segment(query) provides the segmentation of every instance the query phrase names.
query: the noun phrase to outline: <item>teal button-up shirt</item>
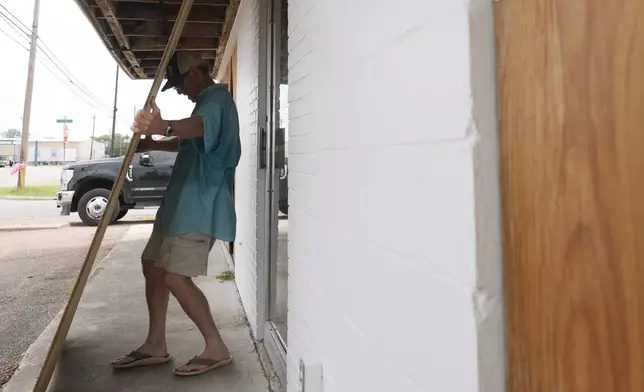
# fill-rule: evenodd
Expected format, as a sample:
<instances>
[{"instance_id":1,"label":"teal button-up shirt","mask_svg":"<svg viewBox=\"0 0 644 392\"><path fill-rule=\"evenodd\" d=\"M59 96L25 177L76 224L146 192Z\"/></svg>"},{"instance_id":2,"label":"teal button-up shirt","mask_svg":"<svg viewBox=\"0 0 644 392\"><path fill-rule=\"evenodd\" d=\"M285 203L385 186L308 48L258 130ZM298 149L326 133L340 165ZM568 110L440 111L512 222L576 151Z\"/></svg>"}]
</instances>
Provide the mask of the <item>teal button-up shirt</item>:
<instances>
[{"instance_id":1,"label":"teal button-up shirt","mask_svg":"<svg viewBox=\"0 0 644 392\"><path fill-rule=\"evenodd\" d=\"M203 137L179 140L179 153L162 203L157 214L155 225L167 236L176 236L188 233L202 233L223 241L234 242L236 231L236 217L233 194L234 171L239 161L241 152L238 111L226 84L214 84L205 89L198 95L192 115L203 118Z\"/></svg>"}]
</instances>

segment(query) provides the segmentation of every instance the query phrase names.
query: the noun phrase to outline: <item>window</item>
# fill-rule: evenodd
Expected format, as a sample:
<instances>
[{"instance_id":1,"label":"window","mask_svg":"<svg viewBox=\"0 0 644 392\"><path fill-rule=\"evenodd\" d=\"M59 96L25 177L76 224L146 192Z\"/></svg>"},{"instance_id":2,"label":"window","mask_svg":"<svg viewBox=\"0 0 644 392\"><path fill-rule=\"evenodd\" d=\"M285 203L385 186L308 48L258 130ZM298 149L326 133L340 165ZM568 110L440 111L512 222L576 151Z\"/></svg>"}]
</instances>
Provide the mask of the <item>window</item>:
<instances>
[{"instance_id":1,"label":"window","mask_svg":"<svg viewBox=\"0 0 644 392\"><path fill-rule=\"evenodd\" d=\"M173 165L176 159L177 153L175 152L171 152L155 151L150 153L152 163L162 165Z\"/></svg>"}]
</instances>

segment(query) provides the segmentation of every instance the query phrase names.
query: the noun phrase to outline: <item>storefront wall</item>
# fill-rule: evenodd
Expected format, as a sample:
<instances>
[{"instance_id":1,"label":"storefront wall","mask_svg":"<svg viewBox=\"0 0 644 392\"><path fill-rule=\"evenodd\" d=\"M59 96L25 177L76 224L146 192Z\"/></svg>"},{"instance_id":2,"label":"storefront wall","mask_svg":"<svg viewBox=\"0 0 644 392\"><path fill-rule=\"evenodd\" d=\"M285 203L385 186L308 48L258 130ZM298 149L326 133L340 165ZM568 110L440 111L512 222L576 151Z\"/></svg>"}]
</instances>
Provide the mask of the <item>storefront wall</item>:
<instances>
[{"instance_id":1,"label":"storefront wall","mask_svg":"<svg viewBox=\"0 0 644 392\"><path fill-rule=\"evenodd\" d=\"M307 0L288 1L289 95L289 183L288 392L300 390L300 363L323 366L324 391L503 391L503 349L498 179L494 84L492 1L454 2L410 0L396 6L381 0L353 4ZM265 0L242 0L231 38L237 47L236 85L244 155L237 170L236 198L238 233L235 245L236 280L254 335L261 340L265 338L266 296L265 173L258 163L258 134L267 118L266 57L269 43L261 17Z\"/></svg>"}]
</instances>

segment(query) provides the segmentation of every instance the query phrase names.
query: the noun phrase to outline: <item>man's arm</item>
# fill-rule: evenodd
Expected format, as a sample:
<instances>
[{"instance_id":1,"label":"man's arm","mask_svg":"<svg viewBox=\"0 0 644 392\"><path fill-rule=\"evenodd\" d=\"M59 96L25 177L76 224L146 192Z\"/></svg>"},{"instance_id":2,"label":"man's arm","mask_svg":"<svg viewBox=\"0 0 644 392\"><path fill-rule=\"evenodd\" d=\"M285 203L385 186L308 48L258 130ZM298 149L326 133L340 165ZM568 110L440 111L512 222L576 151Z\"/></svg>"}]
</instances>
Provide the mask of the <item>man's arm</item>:
<instances>
[{"instance_id":1,"label":"man's arm","mask_svg":"<svg viewBox=\"0 0 644 392\"><path fill-rule=\"evenodd\" d=\"M138 111L131 129L134 132L148 135L153 134L164 135L167 127L171 123L173 130L173 136L181 138L199 138L204 137L204 121L203 116L198 115L179 120L167 121L162 118L159 110L155 103L152 103L152 111L140 110ZM211 108L202 108L202 110L210 112ZM213 112L209 115L217 115L217 112Z\"/></svg>"},{"instance_id":2,"label":"man's arm","mask_svg":"<svg viewBox=\"0 0 644 392\"><path fill-rule=\"evenodd\" d=\"M194 116L185 119L169 121L172 126L173 130L173 135L182 138L198 138L203 136L203 121L202 117L198 116Z\"/></svg>"}]
</instances>

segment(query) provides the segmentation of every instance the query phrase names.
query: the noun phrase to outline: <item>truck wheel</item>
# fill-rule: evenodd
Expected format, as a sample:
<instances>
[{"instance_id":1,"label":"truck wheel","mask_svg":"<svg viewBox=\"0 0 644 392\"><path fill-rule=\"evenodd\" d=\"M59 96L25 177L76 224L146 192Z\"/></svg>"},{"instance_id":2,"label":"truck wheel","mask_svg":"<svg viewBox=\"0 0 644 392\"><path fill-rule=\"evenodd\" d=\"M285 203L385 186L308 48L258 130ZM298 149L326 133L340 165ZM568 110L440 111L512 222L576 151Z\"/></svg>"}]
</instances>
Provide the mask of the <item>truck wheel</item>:
<instances>
[{"instance_id":1,"label":"truck wheel","mask_svg":"<svg viewBox=\"0 0 644 392\"><path fill-rule=\"evenodd\" d=\"M100 188L95 188L85 193L80 199L78 205L78 213L80 218L86 225L93 226L97 226L106 208L110 192L108 189ZM113 223L118 214L115 214L110 223ZM121 210L117 204L116 211Z\"/></svg>"},{"instance_id":2,"label":"truck wheel","mask_svg":"<svg viewBox=\"0 0 644 392\"><path fill-rule=\"evenodd\" d=\"M130 210L121 210L117 215L114 221L118 221L122 219L128 212Z\"/></svg>"}]
</instances>

